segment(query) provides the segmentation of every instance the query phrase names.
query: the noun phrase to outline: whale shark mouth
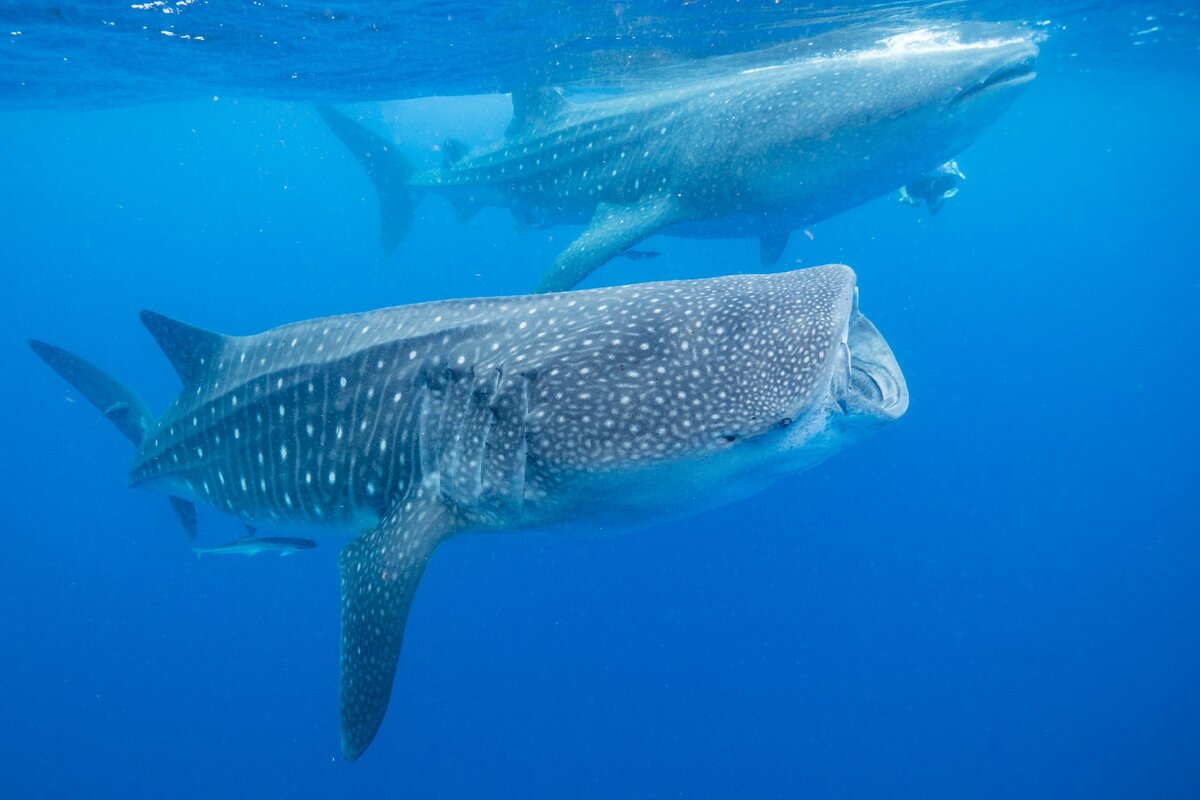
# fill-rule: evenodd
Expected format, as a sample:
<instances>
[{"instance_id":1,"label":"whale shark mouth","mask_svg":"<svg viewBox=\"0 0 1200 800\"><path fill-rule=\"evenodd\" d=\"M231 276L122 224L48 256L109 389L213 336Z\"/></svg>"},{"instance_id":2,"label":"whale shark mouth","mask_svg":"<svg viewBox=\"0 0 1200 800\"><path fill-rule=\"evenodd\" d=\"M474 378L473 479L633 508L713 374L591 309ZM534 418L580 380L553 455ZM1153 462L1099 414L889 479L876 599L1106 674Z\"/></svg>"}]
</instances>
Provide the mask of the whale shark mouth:
<instances>
[{"instance_id":1,"label":"whale shark mouth","mask_svg":"<svg viewBox=\"0 0 1200 800\"><path fill-rule=\"evenodd\" d=\"M871 409L886 417L899 417L907 404L907 393L899 372L891 369L886 365L869 361L863 358L852 359L849 384L857 406Z\"/></svg>"},{"instance_id":2,"label":"whale shark mouth","mask_svg":"<svg viewBox=\"0 0 1200 800\"><path fill-rule=\"evenodd\" d=\"M908 393L905 380L891 349L873 324L858 311L856 302L848 326L844 352L846 357L843 396L837 401L844 413L863 414L888 420L897 419L906 412L908 404Z\"/></svg>"},{"instance_id":3,"label":"whale shark mouth","mask_svg":"<svg viewBox=\"0 0 1200 800\"><path fill-rule=\"evenodd\" d=\"M1034 69L1036 62L1036 56L1030 55L1005 65L989 74L985 79L960 91L953 99L950 105L955 106L960 105L964 102L1000 90L1016 88L1033 80L1036 76Z\"/></svg>"}]
</instances>

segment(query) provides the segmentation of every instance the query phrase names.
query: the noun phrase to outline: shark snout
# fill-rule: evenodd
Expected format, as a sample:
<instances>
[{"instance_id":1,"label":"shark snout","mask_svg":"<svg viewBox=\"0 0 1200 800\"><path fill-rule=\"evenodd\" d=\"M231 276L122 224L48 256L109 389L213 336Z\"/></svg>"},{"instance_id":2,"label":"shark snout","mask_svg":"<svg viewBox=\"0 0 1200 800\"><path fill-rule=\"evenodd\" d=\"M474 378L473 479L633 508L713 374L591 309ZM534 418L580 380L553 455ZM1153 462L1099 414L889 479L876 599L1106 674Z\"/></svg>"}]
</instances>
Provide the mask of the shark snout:
<instances>
[{"instance_id":1,"label":"shark snout","mask_svg":"<svg viewBox=\"0 0 1200 800\"><path fill-rule=\"evenodd\" d=\"M1001 45L992 57L986 59L952 99L951 106L959 106L983 97L1005 93L1025 85L1036 77L1035 67L1039 51L1038 46L1029 40Z\"/></svg>"}]
</instances>

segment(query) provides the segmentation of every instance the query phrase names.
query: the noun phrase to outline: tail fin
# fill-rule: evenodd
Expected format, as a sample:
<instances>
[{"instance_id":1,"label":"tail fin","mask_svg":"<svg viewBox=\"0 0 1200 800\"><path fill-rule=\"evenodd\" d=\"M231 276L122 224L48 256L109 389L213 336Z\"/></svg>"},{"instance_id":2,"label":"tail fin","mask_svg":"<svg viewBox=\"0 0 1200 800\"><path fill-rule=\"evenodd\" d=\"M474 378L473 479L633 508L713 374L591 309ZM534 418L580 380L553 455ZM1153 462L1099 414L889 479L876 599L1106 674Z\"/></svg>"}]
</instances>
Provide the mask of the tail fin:
<instances>
[{"instance_id":1,"label":"tail fin","mask_svg":"<svg viewBox=\"0 0 1200 800\"><path fill-rule=\"evenodd\" d=\"M379 198L382 246L385 254L390 255L396 250L411 226L418 193L408 182L413 172L412 164L389 142L328 105L317 105L317 111L331 131L339 138L361 165L374 184Z\"/></svg>"},{"instance_id":2,"label":"tail fin","mask_svg":"<svg viewBox=\"0 0 1200 800\"><path fill-rule=\"evenodd\" d=\"M151 416L143 402L134 392L93 364L65 350L35 339L30 339L29 344L37 355L90 402L136 446L140 446L151 423Z\"/></svg>"},{"instance_id":3,"label":"tail fin","mask_svg":"<svg viewBox=\"0 0 1200 800\"><path fill-rule=\"evenodd\" d=\"M28 343L39 357L90 402L127 438L136 446L140 446L152 423L152 418L143 401L130 389L116 379L88 361L63 349L31 338ZM196 538L196 512L193 502L170 496L171 505L189 541Z\"/></svg>"}]
</instances>

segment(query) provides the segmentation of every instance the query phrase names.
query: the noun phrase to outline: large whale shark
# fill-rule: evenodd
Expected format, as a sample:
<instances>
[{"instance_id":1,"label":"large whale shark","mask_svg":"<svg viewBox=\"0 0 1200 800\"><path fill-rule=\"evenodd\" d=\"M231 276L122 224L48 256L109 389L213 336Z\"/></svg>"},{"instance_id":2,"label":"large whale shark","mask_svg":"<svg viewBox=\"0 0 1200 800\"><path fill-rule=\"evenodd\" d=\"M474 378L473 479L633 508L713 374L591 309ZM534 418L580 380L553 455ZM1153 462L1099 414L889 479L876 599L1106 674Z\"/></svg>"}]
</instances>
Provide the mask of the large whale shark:
<instances>
[{"instance_id":1,"label":"large whale shark","mask_svg":"<svg viewBox=\"0 0 1200 800\"><path fill-rule=\"evenodd\" d=\"M902 416L909 402L905 380L886 342L859 309L855 274L846 266L833 265L792 272L634 285L566 293L434 302L299 322L251 336L223 336L144 311L143 321L181 377L184 388L157 421L132 391L76 355L36 340L32 348L138 445L129 481L170 495L188 530L195 528L194 502L204 502L256 527L320 529L353 537L340 554L342 609L340 709L343 753L356 759L373 740L387 709L410 602L428 560L441 540L461 532L511 530L576 523L628 524L666 513L686 513L753 492L780 474L813 465L866 433Z\"/></svg>"},{"instance_id":2,"label":"large whale shark","mask_svg":"<svg viewBox=\"0 0 1200 800\"><path fill-rule=\"evenodd\" d=\"M361 163L378 190L384 249L392 252L408 230L417 198L430 191L447 196L463 218L484 205L509 207L524 225L587 223L585 231L560 254L538 285L538 292L570 289L603 263L655 233L705 237L759 238L762 263L772 264L783 251L790 232L890 192L954 157L1008 108L1020 89L1031 81L1038 48L1025 36L961 42L952 32L924 31L890 36L872 47L733 70L588 102L570 102L555 88L513 94L514 117L504 139L470 151L461 143L447 142L441 167L417 174L393 144L330 107L318 109L329 126Z\"/></svg>"}]
</instances>

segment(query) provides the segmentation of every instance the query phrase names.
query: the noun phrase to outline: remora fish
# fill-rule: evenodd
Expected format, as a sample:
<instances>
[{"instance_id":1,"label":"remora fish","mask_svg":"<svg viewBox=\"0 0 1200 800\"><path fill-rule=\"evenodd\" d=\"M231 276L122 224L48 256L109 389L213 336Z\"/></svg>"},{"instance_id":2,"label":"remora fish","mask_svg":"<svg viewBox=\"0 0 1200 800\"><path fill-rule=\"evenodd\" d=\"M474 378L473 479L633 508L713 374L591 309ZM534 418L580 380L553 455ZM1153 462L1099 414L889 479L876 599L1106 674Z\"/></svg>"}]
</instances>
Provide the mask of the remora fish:
<instances>
[{"instance_id":1,"label":"remora fish","mask_svg":"<svg viewBox=\"0 0 1200 800\"><path fill-rule=\"evenodd\" d=\"M343 752L354 760L375 737L388 704L408 610L425 565L440 541L459 532L517 529L577 522L627 523L745 496L783 473L811 466L867 432L902 416L909 402L905 381L888 345L858 308L855 274L846 266L832 265L787 273L633 285L570 293L435 302L295 323L253 336L231 337L200 330L147 311L141 317L185 384L177 400L157 422L142 414L127 434L140 445L130 473L131 484L210 504L250 524L324 526L356 537L341 551L342 621L340 710ZM89 363L36 341L34 350L103 410L118 401L143 410L138 398ZM129 414L109 416L125 432Z\"/></svg>"},{"instance_id":2,"label":"remora fish","mask_svg":"<svg viewBox=\"0 0 1200 800\"><path fill-rule=\"evenodd\" d=\"M379 192L384 250L394 251L409 228L416 199L429 190L447 196L462 218L487 205L508 206L524 224L590 223L582 235L562 252L537 286L539 292L570 289L605 262L656 233L700 237L758 237L763 264L778 260L791 232L888 193L954 157L998 117L1032 78L1038 48L1026 38L961 42L948 33L927 30L889 37L876 47L735 71L586 103L569 103L557 89L513 94L514 117L504 140L470 151L462 143L448 142L442 167L418 174L392 144L331 108L321 107L322 117L364 167Z\"/></svg>"},{"instance_id":3,"label":"remora fish","mask_svg":"<svg viewBox=\"0 0 1200 800\"><path fill-rule=\"evenodd\" d=\"M263 552L276 552L282 555L288 555L297 551L315 548L318 542L305 538L272 536L258 536L254 534L248 534L226 544L209 547L193 547L193 551L198 555L211 554L231 554L253 556Z\"/></svg>"}]
</instances>

